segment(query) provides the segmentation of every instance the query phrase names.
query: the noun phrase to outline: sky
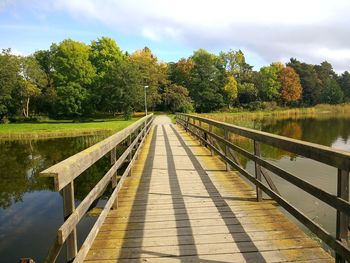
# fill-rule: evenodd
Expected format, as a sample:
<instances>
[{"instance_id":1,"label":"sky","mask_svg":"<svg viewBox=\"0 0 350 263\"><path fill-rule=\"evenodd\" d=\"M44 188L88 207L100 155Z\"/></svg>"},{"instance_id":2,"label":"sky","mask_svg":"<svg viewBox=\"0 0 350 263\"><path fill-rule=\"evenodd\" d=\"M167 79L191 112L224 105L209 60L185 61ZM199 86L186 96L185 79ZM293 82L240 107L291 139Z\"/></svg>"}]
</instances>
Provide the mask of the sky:
<instances>
[{"instance_id":1,"label":"sky","mask_svg":"<svg viewBox=\"0 0 350 263\"><path fill-rule=\"evenodd\" d=\"M53 42L58 43L67 37L90 44L91 40L104 36L113 38L124 51L132 52L147 46L163 61L176 61L181 58L190 56L195 49L203 48L218 54L221 51L236 50L240 49L244 52L247 62L256 69L275 61L287 62L292 57L308 63L318 64L326 60L332 63L335 70L339 73L350 69L350 0L210 0L53 0L0 0L0 48L12 48L14 54L28 55L39 49L48 49Z\"/></svg>"}]
</instances>

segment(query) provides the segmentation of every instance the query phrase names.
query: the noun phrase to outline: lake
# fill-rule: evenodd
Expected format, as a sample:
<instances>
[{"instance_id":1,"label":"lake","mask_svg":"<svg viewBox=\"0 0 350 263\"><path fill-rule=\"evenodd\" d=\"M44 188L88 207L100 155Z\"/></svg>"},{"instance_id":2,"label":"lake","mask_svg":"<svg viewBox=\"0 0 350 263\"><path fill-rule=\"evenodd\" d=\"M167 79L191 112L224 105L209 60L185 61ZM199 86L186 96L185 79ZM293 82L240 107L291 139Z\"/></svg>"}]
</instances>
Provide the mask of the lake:
<instances>
[{"instance_id":1,"label":"lake","mask_svg":"<svg viewBox=\"0 0 350 263\"><path fill-rule=\"evenodd\" d=\"M273 117L258 119L251 121L234 121L227 117L226 121L271 133L328 146L345 151L350 151L350 116L341 115L337 116L325 114L320 116L306 117L280 118ZM336 194L337 178L337 169L333 167L266 145L262 144L261 149L263 158L306 181L332 194ZM269 173L282 196L335 236L336 224L336 210L334 209L281 178L270 172ZM253 146L251 141L240 137L234 137L233 140L239 145L246 149L253 150ZM240 162L250 173L254 175L254 163L238 155Z\"/></svg>"},{"instance_id":2,"label":"lake","mask_svg":"<svg viewBox=\"0 0 350 263\"><path fill-rule=\"evenodd\" d=\"M90 136L86 137L63 138L43 140L34 140L0 141L0 254L1 262L16 262L22 257L31 257L37 262L42 262L63 220L62 198L60 194L53 191L53 182L48 178L39 178L38 173L44 169L74 154L103 139L106 136ZM319 117L289 118L270 118L260 119L250 122L249 127L294 138L321 144L344 150L350 151L350 117L344 116L325 116ZM263 146L262 149L264 158L293 173L319 187L332 193L336 192L336 169L268 146ZM317 222L334 234L335 230L335 210L331 208L276 176L271 175L281 194ZM109 160L106 156L98 162L75 180L75 191L76 203L80 202L105 173L108 168ZM78 241L80 245L97 218L88 213L78 225ZM252 174L254 170L252 163L240 158L245 166ZM251 145L247 141L237 138L237 143L249 149ZM97 205L101 204L110 191L108 189ZM58 262L64 262L65 250L62 255Z\"/></svg>"},{"instance_id":3,"label":"lake","mask_svg":"<svg viewBox=\"0 0 350 263\"><path fill-rule=\"evenodd\" d=\"M63 222L62 194L53 191L53 181L49 178L42 178L38 176L40 171L92 145L107 136L90 136L85 137L62 138L42 140L32 140L0 141L0 254L1 262L18 262L21 257L31 257L37 262L43 262L48 250L54 239L58 229ZM104 157L75 180L75 195L77 204L82 200L108 169L109 159ZM87 214L78 225L78 242L81 244L97 218ZM64 252L57 262L65 262Z\"/></svg>"}]
</instances>

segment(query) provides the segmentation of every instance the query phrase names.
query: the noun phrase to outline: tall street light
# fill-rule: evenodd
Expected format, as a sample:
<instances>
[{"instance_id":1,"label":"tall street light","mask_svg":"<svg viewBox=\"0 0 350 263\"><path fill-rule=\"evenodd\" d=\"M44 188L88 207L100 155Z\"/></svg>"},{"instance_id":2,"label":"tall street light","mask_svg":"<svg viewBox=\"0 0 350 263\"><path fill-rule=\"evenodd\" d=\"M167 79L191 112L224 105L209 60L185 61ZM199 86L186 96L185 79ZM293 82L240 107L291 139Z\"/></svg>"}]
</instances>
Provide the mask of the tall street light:
<instances>
[{"instance_id":1,"label":"tall street light","mask_svg":"<svg viewBox=\"0 0 350 263\"><path fill-rule=\"evenodd\" d=\"M145 115L147 115L147 102L146 91L149 86L147 85L145 86L144 87L144 97L145 111Z\"/></svg>"}]
</instances>

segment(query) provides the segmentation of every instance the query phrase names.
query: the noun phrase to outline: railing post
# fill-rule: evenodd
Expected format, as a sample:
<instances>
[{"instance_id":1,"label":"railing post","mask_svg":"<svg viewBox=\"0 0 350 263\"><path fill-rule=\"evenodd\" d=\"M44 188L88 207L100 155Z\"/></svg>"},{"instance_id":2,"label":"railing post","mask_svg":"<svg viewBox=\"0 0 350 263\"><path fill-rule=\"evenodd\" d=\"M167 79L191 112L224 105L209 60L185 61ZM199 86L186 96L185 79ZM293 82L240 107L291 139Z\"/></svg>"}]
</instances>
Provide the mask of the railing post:
<instances>
[{"instance_id":1,"label":"railing post","mask_svg":"<svg viewBox=\"0 0 350 263\"><path fill-rule=\"evenodd\" d=\"M261 171L260 166L256 161L255 164L255 176L257 180L261 182ZM254 140L254 155L258 157L260 157L260 145L258 141ZM262 191L257 185L256 188L256 192L257 200L258 202L262 201Z\"/></svg>"},{"instance_id":2,"label":"railing post","mask_svg":"<svg viewBox=\"0 0 350 263\"><path fill-rule=\"evenodd\" d=\"M201 132L202 134L201 130L197 129L197 131L200 138L201 136ZM198 124L198 126L201 127L202 125L202 123L199 119ZM200 145L204 145L205 144L201 141L203 140L198 140L200 141Z\"/></svg>"},{"instance_id":3,"label":"railing post","mask_svg":"<svg viewBox=\"0 0 350 263\"><path fill-rule=\"evenodd\" d=\"M116 147L115 147L111 150L110 155L111 155L110 157L111 165L113 166L115 164L116 160ZM112 186L114 189L117 185L117 177L116 179L117 171L113 176L111 182L112 182Z\"/></svg>"},{"instance_id":4,"label":"railing post","mask_svg":"<svg viewBox=\"0 0 350 263\"><path fill-rule=\"evenodd\" d=\"M337 209L336 226L336 238L340 241L346 245L347 245L348 238L348 234L349 218L346 214L341 212ZM342 199L348 201L349 201L349 171L338 169L337 184L337 196ZM345 259L340 256L342 255L336 254L336 262L339 263L346 263Z\"/></svg>"},{"instance_id":5,"label":"railing post","mask_svg":"<svg viewBox=\"0 0 350 263\"><path fill-rule=\"evenodd\" d=\"M224 129L224 136L225 140L229 140L229 133L227 129L226 128L222 128ZM227 157L229 152L229 148L225 143L225 156ZM231 170L230 166L226 161L226 171L230 171Z\"/></svg>"},{"instance_id":6,"label":"railing post","mask_svg":"<svg viewBox=\"0 0 350 263\"><path fill-rule=\"evenodd\" d=\"M133 149L131 149L128 157L128 161L131 162L133 153ZM127 142L128 147L132 144L131 133L128 137L128 144ZM131 176L131 168L128 175L129 176Z\"/></svg>"},{"instance_id":7,"label":"railing post","mask_svg":"<svg viewBox=\"0 0 350 263\"><path fill-rule=\"evenodd\" d=\"M66 221L69 216L73 213L75 209L74 190L74 185L73 181L66 186L62 189L63 199L64 221ZM67 262L72 262L77 254L77 241L76 228L74 228L66 240L67 256Z\"/></svg>"},{"instance_id":8,"label":"railing post","mask_svg":"<svg viewBox=\"0 0 350 263\"><path fill-rule=\"evenodd\" d=\"M213 125L209 124L209 132L212 133L212 126ZM215 155L214 154L214 152L212 148L210 146L211 156ZM211 143L211 142L210 141L210 143Z\"/></svg>"}]
</instances>

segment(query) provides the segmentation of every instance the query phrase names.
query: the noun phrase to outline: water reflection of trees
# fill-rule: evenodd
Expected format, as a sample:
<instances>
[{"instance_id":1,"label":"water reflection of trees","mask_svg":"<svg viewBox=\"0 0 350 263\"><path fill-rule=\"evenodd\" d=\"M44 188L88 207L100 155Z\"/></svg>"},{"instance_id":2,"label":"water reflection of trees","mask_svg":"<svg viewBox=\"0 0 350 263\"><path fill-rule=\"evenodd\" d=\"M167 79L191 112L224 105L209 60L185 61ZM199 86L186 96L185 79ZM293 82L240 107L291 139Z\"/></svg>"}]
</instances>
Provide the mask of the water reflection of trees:
<instances>
[{"instance_id":1,"label":"water reflection of trees","mask_svg":"<svg viewBox=\"0 0 350 263\"><path fill-rule=\"evenodd\" d=\"M320 119L316 118L309 118L295 119L297 118L281 119L272 118L266 119L256 120L252 126L256 129L271 133L305 141L311 142L323 145L330 146L340 137L345 142L347 142L350 136L350 121L346 118L336 118L324 118ZM261 144L261 150L263 158L274 160L279 160L284 157L288 157L293 161L298 155L264 144ZM234 143L251 152L253 152L253 147L252 140L239 136L231 135L231 139ZM237 154L238 159L240 160L242 165L246 166L248 160L241 155Z\"/></svg>"},{"instance_id":2,"label":"water reflection of trees","mask_svg":"<svg viewBox=\"0 0 350 263\"><path fill-rule=\"evenodd\" d=\"M87 137L63 138L56 139L27 141L0 141L0 208L8 208L12 203L22 201L24 193L42 190L53 190L53 181L49 178L43 178L38 176L39 172L48 167L88 147L101 140L102 136L91 136ZM76 195L77 199L81 200L99 180L103 175L108 165L108 158L103 158L82 175L75 183L77 192Z\"/></svg>"},{"instance_id":3,"label":"water reflection of trees","mask_svg":"<svg viewBox=\"0 0 350 263\"><path fill-rule=\"evenodd\" d=\"M272 133L277 134L283 135L289 137L319 144L330 146L340 137L346 142L350 136L350 124L348 118L332 118L323 119L313 118L293 119L289 119L275 120L272 122L266 120L262 124L261 130Z\"/></svg>"}]
</instances>

